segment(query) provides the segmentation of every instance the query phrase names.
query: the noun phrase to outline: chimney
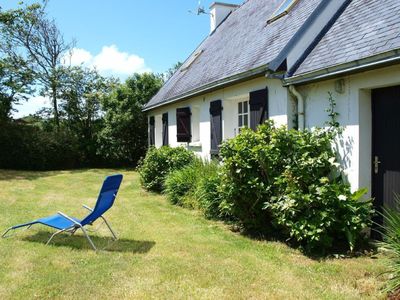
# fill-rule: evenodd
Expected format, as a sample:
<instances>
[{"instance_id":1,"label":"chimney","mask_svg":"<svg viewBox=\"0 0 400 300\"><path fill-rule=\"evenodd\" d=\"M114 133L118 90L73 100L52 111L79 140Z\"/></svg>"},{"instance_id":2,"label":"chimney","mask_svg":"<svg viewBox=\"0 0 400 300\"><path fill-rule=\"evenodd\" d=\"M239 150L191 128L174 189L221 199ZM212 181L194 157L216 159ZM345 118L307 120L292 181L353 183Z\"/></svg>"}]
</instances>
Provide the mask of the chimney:
<instances>
[{"instance_id":1,"label":"chimney","mask_svg":"<svg viewBox=\"0 0 400 300\"><path fill-rule=\"evenodd\" d=\"M238 5L233 4L218 2L214 2L210 7L210 21L211 32L213 32L225 19L229 14L237 8L240 6Z\"/></svg>"}]
</instances>

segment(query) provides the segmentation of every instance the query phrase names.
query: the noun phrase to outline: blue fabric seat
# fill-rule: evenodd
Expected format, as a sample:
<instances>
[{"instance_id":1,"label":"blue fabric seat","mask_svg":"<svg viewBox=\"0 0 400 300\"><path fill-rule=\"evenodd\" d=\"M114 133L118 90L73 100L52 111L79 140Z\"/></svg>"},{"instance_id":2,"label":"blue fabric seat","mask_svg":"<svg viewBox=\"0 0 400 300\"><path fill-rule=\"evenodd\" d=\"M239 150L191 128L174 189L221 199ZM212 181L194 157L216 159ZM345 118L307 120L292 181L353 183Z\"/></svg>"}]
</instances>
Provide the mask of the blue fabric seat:
<instances>
[{"instance_id":1,"label":"blue fabric seat","mask_svg":"<svg viewBox=\"0 0 400 300\"><path fill-rule=\"evenodd\" d=\"M55 214L55 215L44 218L38 219L37 222L41 224L46 225L53 228L61 230L62 229L72 227L76 224L75 223L65 218L58 214ZM76 218L71 218L74 219L74 220L79 223L82 221Z\"/></svg>"},{"instance_id":2,"label":"blue fabric seat","mask_svg":"<svg viewBox=\"0 0 400 300\"><path fill-rule=\"evenodd\" d=\"M91 212L86 217L81 220L76 218L71 217L59 211L57 214L47 217L38 219L34 221L27 223L16 225L6 230L2 236L3 238L7 236L7 233L13 230L24 227L30 227L36 224L40 224L57 229L58 231L53 234L47 242L48 245L54 236L63 232L69 232L73 235L77 229L81 229L94 250L96 250L96 248L83 226L90 225L99 218L103 219L103 220L111 232L114 239L117 239L115 232L112 229L110 225L103 215L107 211L113 206L116 196L123 178L121 174L108 176L104 181L95 206L93 209L83 204L84 208Z\"/></svg>"}]
</instances>

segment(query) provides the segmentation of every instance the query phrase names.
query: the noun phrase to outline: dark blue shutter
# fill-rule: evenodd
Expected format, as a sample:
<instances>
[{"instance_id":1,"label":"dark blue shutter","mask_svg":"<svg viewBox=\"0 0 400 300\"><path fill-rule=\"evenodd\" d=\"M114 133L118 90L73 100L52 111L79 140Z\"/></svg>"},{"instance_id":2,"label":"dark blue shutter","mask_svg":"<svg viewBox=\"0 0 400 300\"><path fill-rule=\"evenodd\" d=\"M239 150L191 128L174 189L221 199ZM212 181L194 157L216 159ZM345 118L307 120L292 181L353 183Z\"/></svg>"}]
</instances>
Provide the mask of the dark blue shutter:
<instances>
[{"instance_id":1,"label":"dark blue shutter","mask_svg":"<svg viewBox=\"0 0 400 300\"><path fill-rule=\"evenodd\" d=\"M211 152L210 150L211 155L218 155L219 153L219 145L221 144L222 140L222 101L220 100L215 100L217 101L212 101L210 104L210 116L211 138Z\"/></svg>"},{"instance_id":2,"label":"dark blue shutter","mask_svg":"<svg viewBox=\"0 0 400 300\"><path fill-rule=\"evenodd\" d=\"M178 108L177 111L176 115L177 123L177 141L180 142L191 142L191 112L189 107L184 107L186 108Z\"/></svg>"},{"instance_id":3,"label":"dark blue shutter","mask_svg":"<svg viewBox=\"0 0 400 300\"><path fill-rule=\"evenodd\" d=\"M151 146L155 145L155 120L154 116L151 116L149 119L149 146Z\"/></svg>"},{"instance_id":4,"label":"dark blue shutter","mask_svg":"<svg viewBox=\"0 0 400 300\"><path fill-rule=\"evenodd\" d=\"M169 145L168 130L168 113L164 113L162 116L162 128L163 128L162 132L163 136L162 135L163 146L165 146Z\"/></svg>"},{"instance_id":5,"label":"dark blue shutter","mask_svg":"<svg viewBox=\"0 0 400 300\"><path fill-rule=\"evenodd\" d=\"M268 88L260 90L251 92L250 93L250 99L249 103L250 107L250 128L254 130L256 130L258 125L263 124L268 117Z\"/></svg>"}]
</instances>

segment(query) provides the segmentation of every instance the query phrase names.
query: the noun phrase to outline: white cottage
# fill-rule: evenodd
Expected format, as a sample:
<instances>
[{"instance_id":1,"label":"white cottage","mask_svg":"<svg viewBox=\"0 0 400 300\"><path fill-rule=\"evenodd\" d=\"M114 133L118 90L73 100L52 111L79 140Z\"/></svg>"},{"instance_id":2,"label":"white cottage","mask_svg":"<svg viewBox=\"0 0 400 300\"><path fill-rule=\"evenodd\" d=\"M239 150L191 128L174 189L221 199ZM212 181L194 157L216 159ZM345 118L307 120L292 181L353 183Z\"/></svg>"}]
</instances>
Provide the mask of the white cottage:
<instances>
[{"instance_id":1,"label":"white cottage","mask_svg":"<svg viewBox=\"0 0 400 300\"><path fill-rule=\"evenodd\" d=\"M274 120L276 124L300 129L325 126L328 117L325 110L328 106L328 92L332 93L336 101L340 124L346 128L339 145L343 165L353 189L367 187L375 198L377 205L392 203L394 192L400 193L400 132L400 0L249 0L239 6L217 2L211 5L211 33L199 46L144 109L149 114L149 143L158 147L164 145L188 147L205 159L218 154L218 146L223 140L235 137L244 126L254 129L268 118Z\"/></svg>"}]
</instances>

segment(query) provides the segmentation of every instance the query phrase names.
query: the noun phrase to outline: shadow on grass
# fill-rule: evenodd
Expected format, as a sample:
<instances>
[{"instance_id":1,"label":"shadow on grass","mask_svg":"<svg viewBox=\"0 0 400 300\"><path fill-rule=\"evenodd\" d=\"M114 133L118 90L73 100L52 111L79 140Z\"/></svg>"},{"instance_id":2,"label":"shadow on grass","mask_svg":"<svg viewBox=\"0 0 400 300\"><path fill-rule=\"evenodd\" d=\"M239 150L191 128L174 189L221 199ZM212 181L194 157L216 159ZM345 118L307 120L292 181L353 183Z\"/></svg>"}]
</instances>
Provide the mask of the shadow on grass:
<instances>
[{"instance_id":1,"label":"shadow on grass","mask_svg":"<svg viewBox=\"0 0 400 300\"><path fill-rule=\"evenodd\" d=\"M109 174L116 173L121 173L126 172L133 171L133 169L125 168L102 169L82 168L76 169L59 170L45 171L32 171L14 170L0 169L0 181L15 180L34 180L45 177L49 177L58 175L63 174L83 174L89 172L96 172L98 169L101 173L103 170L106 177L107 171Z\"/></svg>"},{"instance_id":2,"label":"shadow on grass","mask_svg":"<svg viewBox=\"0 0 400 300\"><path fill-rule=\"evenodd\" d=\"M52 176L57 175L58 171L24 171L8 170L0 169L0 181L15 180L35 180L40 178Z\"/></svg>"},{"instance_id":3,"label":"shadow on grass","mask_svg":"<svg viewBox=\"0 0 400 300\"><path fill-rule=\"evenodd\" d=\"M310 259L320 262L332 259L349 259L359 257L370 257L371 259L375 259L378 252L376 245L368 236L360 237L357 243L357 247L350 253L348 242L343 238L337 238L331 247L325 249L319 248L309 250L298 243L294 243L289 241L281 234L277 230L276 232L270 231L261 233L253 231L248 231L241 229L240 230L231 225L231 231L236 232L249 239L264 242L276 242L284 244L293 250L297 250Z\"/></svg>"},{"instance_id":4,"label":"shadow on grass","mask_svg":"<svg viewBox=\"0 0 400 300\"><path fill-rule=\"evenodd\" d=\"M143 254L149 252L156 243L153 241L141 241L126 239L119 239L115 241L110 237L90 236L93 242L99 250L109 252L119 252ZM50 245L60 247L66 247L79 250L92 250L92 248L85 237L81 235L76 235L72 236L68 234L61 234L54 238L50 243ZM45 231L40 231L35 234L31 236L24 237L23 240L25 241L43 244L45 244L50 237L52 233Z\"/></svg>"}]
</instances>

